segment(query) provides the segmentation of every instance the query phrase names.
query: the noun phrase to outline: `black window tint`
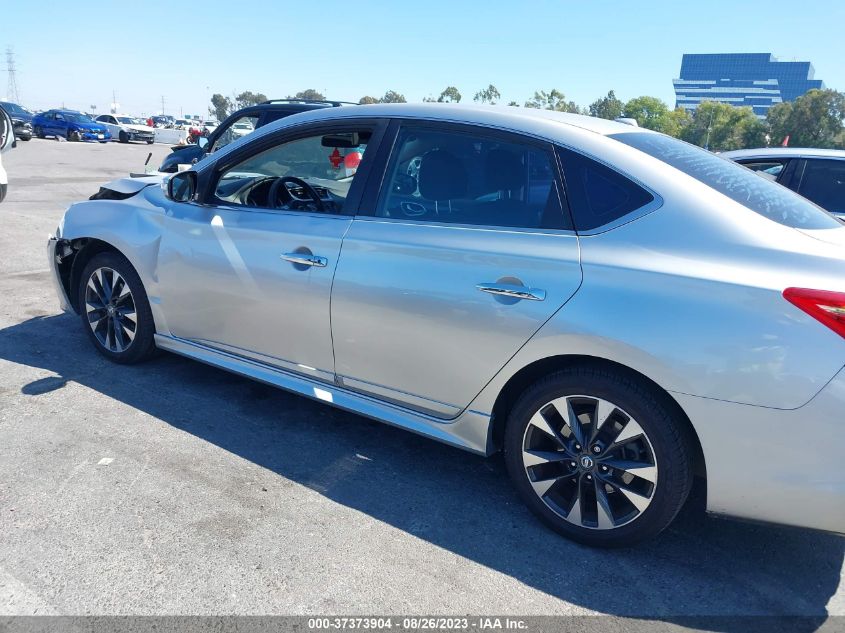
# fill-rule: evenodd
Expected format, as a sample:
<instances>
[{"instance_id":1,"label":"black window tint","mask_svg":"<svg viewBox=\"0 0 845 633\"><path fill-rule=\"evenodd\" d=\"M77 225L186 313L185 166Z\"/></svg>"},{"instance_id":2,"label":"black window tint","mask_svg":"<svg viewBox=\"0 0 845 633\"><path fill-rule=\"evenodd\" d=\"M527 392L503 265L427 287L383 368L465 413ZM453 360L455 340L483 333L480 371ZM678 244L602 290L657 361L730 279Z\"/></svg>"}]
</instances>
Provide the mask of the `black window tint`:
<instances>
[{"instance_id":1,"label":"black window tint","mask_svg":"<svg viewBox=\"0 0 845 633\"><path fill-rule=\"evenodd\" d=\"M808 159L798 191L802 195L829 211L840 213L845 212L845 160L830 160Z\"/></svg>"},{"instance_id":2,"label":"black window tint","mask_svg":"<svg viewBox=\"0 0 845 633\"><path fill-rule=\"evenodd\" d=\"M376 211L377 216L399 219L500 227L570 229L570 223L565 219L557 186L556 171L551 153L539 147L479 133L416 127L404 127L398 137L388 166L384 189Z\"/></svg>"},{"instance_id":3,"label":"black window tint","mask_svg":"<svg viewBox=\"0 0 845 633\"><path fill-rule=\"evenodd\" d=\"M558 148L564 175L567 196L577 230L590 230L606 225L652 202L654 198L650 193L632 181L611 169L578 153L562 148Z\"/></svg>"},{"instance_id":4,"label":"black window tint","mask_svg":"<svg viewBox=\"0 0 845 633\"><path fill-rule=\"evenodd\" d=\"M640 132L627 132L610 135L615 139L658 159L696 179L751 210L775 222L795 228L810 229L841 228L841 224L831 216L788 189L755 174L734 162L692 145L660 134Z\"/></svg>"}]
</instances>

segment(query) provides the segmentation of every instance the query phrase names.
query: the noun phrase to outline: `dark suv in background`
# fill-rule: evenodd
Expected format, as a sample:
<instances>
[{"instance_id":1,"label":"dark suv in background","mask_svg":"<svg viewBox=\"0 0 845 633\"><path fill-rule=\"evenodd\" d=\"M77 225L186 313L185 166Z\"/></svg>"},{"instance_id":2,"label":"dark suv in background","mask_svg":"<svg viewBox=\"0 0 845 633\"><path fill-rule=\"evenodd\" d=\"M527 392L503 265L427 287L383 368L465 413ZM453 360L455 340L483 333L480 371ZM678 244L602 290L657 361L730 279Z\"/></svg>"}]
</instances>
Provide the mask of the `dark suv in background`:
<instances>
[{"instance_id":1,"label":"dark suv in background","mask_svg":"<svg viewBox=\"0 0 845 633\"><path fill-rule=\"evenodd\" d=\"M31 140L33 134L32 127L32 120L33 114L18 104L4 101L0 101L0 106L11 118L14 129L14 133L16 138L23 141L27 141Z\"/></svg>"},{"instance_id":2,"label":"dark suv in background","mask_svg":"<svg viewBox=\"0 0 845 633\"><path fill-rule=\"evenodd\" d=\"M241 109L227 117L209 136L198 139L197 143L186 146L173 146L172 153L165 158L159 168L161 172L176 173L180 164L191 164L197 162L207 155L267 124L290 115L309 110L355 104L337 101L318 101L286 99L268 101Z\"/></svg>"}]
</instances>

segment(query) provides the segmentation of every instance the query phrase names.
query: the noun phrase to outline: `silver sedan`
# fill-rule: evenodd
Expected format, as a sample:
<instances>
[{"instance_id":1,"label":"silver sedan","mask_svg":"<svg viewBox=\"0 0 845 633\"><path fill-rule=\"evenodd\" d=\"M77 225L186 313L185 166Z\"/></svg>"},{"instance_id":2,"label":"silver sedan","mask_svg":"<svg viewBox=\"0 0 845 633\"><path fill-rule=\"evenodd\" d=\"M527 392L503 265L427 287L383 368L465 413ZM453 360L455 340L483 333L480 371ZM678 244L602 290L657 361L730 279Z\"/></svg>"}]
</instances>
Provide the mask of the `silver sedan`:
<instances>
[{"instance_id":1,"label":"silver sedan","mask_svg":"<svg viewBox=\"0 0 845 633\"><path fill-rule=\"evenodd\" d=\"M117 363L141 362L158 347L479 453L503 452L517 492L542 521L569 538L594 546L623 546L654 536L669 525L686 500L696 477L705 483L708 512L845 533L845 227L817 206L723 158L659 134L599 119L536 110L432 104L355 106L293 115L233 143L192 169L168 178L120 179L68 209L48 249L61 306L76 313L97 351Z\"/></svg>"}]
</instances>

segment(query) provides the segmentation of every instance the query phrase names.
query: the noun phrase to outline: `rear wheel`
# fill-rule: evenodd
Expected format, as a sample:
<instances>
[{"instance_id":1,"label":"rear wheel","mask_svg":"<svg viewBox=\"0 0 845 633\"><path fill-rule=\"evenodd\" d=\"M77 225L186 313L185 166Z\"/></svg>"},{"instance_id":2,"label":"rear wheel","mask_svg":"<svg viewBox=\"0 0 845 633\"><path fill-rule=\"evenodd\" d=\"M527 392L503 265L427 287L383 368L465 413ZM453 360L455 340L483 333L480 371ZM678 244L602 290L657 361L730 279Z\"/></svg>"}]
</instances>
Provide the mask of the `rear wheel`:
<instances>
[{"instance_id":1,"label":"rear wheel","mask_svg":"<svg viewBox=\"0 0 845 633\"><path fill-rule=\"evenodd\" d=\"M139 362L150 356L155 348L153 339L155 328L148 300L139 276L127 259L118 253L106 252L96 255L89 261L82 273L78 290L78 299L83 327L99 352L114 362L127 364Z\"/></svg>"},{"instance_id":2,"label":"rear wheel","mask_svg":"<svg viewBox=\"0 0 845 633\"><path fill-rule=\"evenodd\" d=\"M555 373L528 389L515 406L508 420L505 437L505 458L509 472L521 496L531 510L550 527L573 540L590 545L606 547L628 546L656 535L670 524L686 500L692 484L691 452L689 440L683 424L646 385L621 374L598 368L572 368Z\"/></svg>"},{"instance_id":3,"label":"rear wheel","mask_svg":"<svg viewBox=\"0 0 845 633\"><path fill-rule=\"evenodd\" d=\"M44 139L45 135L41 126L36 126L34 129L35 135L40 139Z\"/></svg>"},{"instance_id":4,"label":"rear wheel","mask_svg":"<svg viewBox=\"0 0 845 633\"><path fill-rule=\"evenodd\" d=\"M66 134L66 140L76 142L81 141L81 137L80 133L76 130L68 130Z\"/></svg>"},{"instance_id":5,"label":"rear wheel","mask_svg":"<svg viewBox=\"0 0 845 633\"><path fill-rule=\"evenodd\" d=\"M148 145L151 144L153 144L154 141L153 140L149 140L147 141L146 141Z\"/></svg>"}]
</instances>

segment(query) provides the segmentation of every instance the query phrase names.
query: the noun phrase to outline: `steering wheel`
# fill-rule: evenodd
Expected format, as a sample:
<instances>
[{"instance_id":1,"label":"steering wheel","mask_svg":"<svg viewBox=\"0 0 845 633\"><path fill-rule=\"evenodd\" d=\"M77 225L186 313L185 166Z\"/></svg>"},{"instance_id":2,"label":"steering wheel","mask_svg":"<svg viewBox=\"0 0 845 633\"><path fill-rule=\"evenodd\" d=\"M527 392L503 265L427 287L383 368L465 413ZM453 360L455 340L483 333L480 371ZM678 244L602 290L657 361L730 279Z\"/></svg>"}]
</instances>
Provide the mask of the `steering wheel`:
<instances>
[{"instance_id":1,"label":"steering wheel","mask_svg":"<svg viewBox=\"0 0 845 633\"><path fill-rule=\"evenodd\" d=\"M268 201L270 208L277 209L291 202L309 202L309 200L300 198L294 195L285 185L289 183L299 186L304 190L315 204L318 211L325 211L324 203L319 194L312 186L300 178L291 176L278 177L270 188L268 195ZM279 200L279 193L283 191L287 199L283 202Z\"/></svg>"}]
</instances>

